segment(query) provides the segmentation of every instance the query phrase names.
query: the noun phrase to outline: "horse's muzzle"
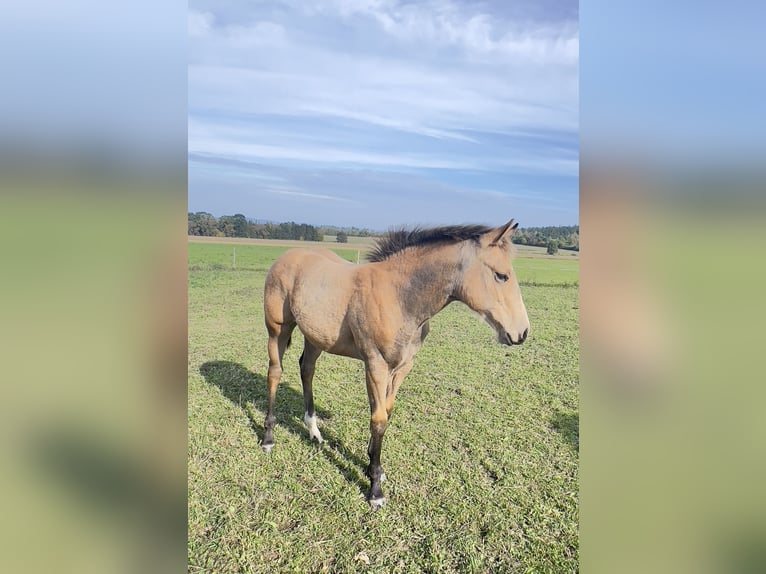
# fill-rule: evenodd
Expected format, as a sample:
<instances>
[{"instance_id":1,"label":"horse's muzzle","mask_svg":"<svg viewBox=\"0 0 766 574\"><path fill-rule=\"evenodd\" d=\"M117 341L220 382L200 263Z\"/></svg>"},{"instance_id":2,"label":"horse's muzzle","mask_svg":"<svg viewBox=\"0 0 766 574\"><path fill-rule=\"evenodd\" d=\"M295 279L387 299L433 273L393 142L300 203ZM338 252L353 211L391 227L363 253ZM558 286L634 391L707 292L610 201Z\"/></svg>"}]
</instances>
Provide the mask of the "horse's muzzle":
<instances>
[{"instance_id":1,"label":"horse's muzzle","mask_svg":"<svg viewBox=\"0 0 766 574\"><path fill-rule=\"evenodd\" d=\"M514 341L511 336L509 332L504 332L501 338L500 342L506 345L518 345L522 344L526 340L529 330L527 327L519 337L517 341Z\"/></svg>"}]
</instances>

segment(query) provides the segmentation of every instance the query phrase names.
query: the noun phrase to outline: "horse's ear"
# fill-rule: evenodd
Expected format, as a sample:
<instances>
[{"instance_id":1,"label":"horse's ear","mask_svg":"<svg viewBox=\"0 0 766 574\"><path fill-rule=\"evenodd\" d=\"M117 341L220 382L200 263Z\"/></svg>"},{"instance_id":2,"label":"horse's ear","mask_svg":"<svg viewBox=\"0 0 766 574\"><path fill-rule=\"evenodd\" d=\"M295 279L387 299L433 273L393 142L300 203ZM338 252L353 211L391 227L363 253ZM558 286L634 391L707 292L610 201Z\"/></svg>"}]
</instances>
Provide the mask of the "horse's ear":
<instances>
[{"instance_id":1,"label":"horse's ear","mask_svg":"<svg viewBox=\"0 0 766 574\"><path fill-rule=\"evenodd\" d=\"M510 221L501 227L496 230L493 230L491 233L495 234L493 239L489 245L498 245L510 238L513 233L518 227L519 223L514 223L514 219L511 219Z\"/></svg>"}]
</instances>

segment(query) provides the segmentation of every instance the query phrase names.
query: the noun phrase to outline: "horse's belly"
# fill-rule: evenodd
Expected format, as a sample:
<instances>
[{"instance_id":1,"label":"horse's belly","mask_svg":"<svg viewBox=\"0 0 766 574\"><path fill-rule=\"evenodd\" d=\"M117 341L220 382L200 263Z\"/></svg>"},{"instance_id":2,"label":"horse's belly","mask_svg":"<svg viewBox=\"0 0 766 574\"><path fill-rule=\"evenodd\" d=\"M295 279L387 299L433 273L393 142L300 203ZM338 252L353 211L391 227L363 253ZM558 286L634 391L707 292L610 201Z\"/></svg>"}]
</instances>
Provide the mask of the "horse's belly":
<instances>
[{"instance_id":1,"label":"horse's belly","mask_svg":"<svg viewBox=\"0 0 766 574\"><path fill-rule=\"evenodd\" d=\"M359 357L353 337L342 319L337 319L333 317L327 317L323 319L303 316L296 318L299 328L304 335L313 345L326 352L333 354L357 358Z\"/></svg>"},{"instance_id":2,"label":"horse's belly","mask_svg":"<svg viewBox=\"0 0 766 574\"><path fill-rule=\"evenodd\" d=\"M295 282L290 302L292 313L302 333L314 345L325 352L356 358L360 358L353 336L347 322L353 279L345 262L341 265L318 260L304 265L300 279Z\"/></svg>"},{"instance_id":3,"label":"horse's belly","mask_svg":"<svg viewBox=\"0 0 766 574\"><path fill-rule=\"evenodd\" d=\"M360 358L360 356L352 336L348 333L344 333L342 328L337 337L328 334L326 329L315 331L307 330L303 332L305 337L315 346L328 353L355 358Z\"/></svg>"},{"instance_id":4,"label":"horse's belly","mask_svg":"<svg viewBox=\"0 0 766 574\"><path fill-rule=\"evenodd\" d=\"M327 350L329 353L342 356L358 359L362 358L355 344L354 345L352 340L350 343L342 342L337 343Z\"/></svg>"}]
</instances>

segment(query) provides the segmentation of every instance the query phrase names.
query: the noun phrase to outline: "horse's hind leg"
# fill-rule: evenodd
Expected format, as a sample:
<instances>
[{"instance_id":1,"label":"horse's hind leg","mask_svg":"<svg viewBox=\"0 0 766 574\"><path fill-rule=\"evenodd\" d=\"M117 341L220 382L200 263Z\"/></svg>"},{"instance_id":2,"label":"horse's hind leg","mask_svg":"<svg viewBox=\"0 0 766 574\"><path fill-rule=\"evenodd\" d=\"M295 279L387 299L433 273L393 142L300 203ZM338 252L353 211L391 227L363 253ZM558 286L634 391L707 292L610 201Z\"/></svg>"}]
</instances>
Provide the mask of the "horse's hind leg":
<instances>
[{"instance_id":1,"label":"horse's hind leg","mask_svg":"<svg viewBox=\"0 0 766 574\"><path fill-rule=\"evenodd\" d=\"M265 432L262 447L265 452L270 452L274 445L273 431L276 421L275 412L275 403L276 393L282 374L282 360L284 353L290 342L291 336L295 323L278 325L266 324L269 333L268 350L269 359L268 380L268 409L264 424Z\"/></svg>"},{"instance_id":2,"label":"horse's hind leg","mask_svg":"<svg viewBox=\"0 0 766 574\"><path fill-rule=\"evenodd\" d=\"M304 421L308 430L310 438L315 440L319 443L323 442L322 436L317 426L317 422L314 405L312 385L316 362L322 351L313 345L307 340L305 340L304 349L299 361L304 400Z\"/></svg>"}]
</instances>

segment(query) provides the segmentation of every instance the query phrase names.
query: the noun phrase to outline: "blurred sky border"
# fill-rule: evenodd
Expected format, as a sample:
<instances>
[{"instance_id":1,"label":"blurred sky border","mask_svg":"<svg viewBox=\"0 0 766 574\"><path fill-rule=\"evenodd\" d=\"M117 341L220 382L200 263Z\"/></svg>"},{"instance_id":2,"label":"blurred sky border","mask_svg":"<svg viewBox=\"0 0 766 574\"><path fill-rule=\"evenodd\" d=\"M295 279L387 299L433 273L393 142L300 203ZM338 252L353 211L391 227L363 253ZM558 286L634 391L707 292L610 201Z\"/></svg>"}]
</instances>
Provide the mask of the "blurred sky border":
<instances>
[{"instance_id":1,"label":"blurred sky border","mask_svg":"<svg viewBox=\"0 0 766 574\"><path fill-rule=\"evenodd\" d=\"M713 2L647 0L639 3L599 1L582 2L580 15L582 41L581 52L581 149L583 168L596 164L604 167L619 163L678 173L705 173L723 169L730 175L738 174L740 168L762 170L766 136L766 64L763 25L766 20L766 3L753 1Z\"/></svg>"},{"instance_id":2,"label":"blurred sky border","mask_svg":"<svg viewBox=\"0 0 766 574\"><path fill-rule=\"evenodd\" d=\"M501 223L514 216L523 226L572 225L578 222L579 123L578 96L579 48L578 3L528 0L520 2L485 2L373 0L363 1L340 0L256 2L191 0L188 13L188 88L189 210L225 214L242 213L254 219L360 226L381 230L396 224Z\"/></svg>"}]
</instances>

